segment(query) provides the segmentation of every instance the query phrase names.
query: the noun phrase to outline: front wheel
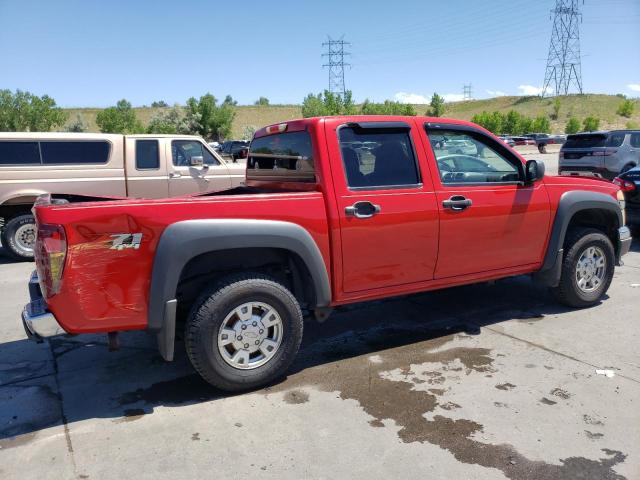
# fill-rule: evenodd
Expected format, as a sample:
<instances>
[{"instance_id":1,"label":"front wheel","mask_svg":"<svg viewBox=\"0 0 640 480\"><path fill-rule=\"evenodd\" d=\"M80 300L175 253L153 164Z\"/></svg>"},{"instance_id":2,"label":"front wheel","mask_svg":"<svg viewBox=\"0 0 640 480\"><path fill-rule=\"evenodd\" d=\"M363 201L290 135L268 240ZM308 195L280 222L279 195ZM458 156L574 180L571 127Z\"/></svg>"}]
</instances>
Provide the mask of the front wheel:
<instances>
[{"instance_id":1,"label":"front wheel","mask_svg":"<svg viewBox=\"0 0 640 480\"><path fill-rule=\"evenodd\" d=\"M186 349L191 362L198 373L211 385L227 391L238 391L256 388L269 383L284 374L296 356L302 338L303 319L299 304L290 291L278 282L259 274L242 274L225 277L195 304L187 321L185 336Z\"/></svg>"},{"instance_id":2,"label":"front wheel","mask_svg":"<svg viewBox=\"0 0 640 480\"><path fill-rule=\"evenodd\" d=\"M34 217L30 214L22 214L9 219L3 228L1 237L2 245L12 257L18 260L31 260L34 256L34 250L37 230Z\"/></svg>"},{"instance_id":3,"label":"front wheel","mask_svg":"<svg viewBox=\"0 0 640 480\"><path fill-rule=\"evenodd\" d=\"M609 288L614 274L615 254L614 248L609 238L599 230L587 228L579 228L569 232L565 244L565 252L559 285L551 289L553 295L558 301L571 307L582 308L592 306L598 303Z\"/></svg>"}]
</instances>

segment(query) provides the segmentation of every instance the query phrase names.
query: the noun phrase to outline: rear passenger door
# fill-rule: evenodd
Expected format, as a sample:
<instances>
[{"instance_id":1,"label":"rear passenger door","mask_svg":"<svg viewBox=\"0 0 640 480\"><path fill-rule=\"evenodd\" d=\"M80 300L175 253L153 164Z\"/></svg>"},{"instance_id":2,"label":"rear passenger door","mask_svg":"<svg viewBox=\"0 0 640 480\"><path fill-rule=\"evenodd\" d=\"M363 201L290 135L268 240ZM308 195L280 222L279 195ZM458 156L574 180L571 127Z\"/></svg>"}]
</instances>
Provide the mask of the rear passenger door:
<instances>
[{"instance_id":1,"label":"rear passenger door","mask_svg":"<svg viewBox=\"0 0 640 480\"><path fill-rule=\"evenodd\" d=\"M422 170L414 142L416 125L400 122L365 121L356 123L343 124L337 119L327 121L327 139L332 160L333 177L340 228L342 255L342 291L352 293L427 281L433 278L437 254L438 230L438 208L429 175Z\"/></svg>"},{"instance_id":2,"label":"rear passenger door","mask_svg":"<svg viewBox=\"0 0 640 480\"><path fill-rule=\"evenodd\" d=\"M144 138L126 137L127 176L128 196L136 198L164 198L168 196L168 180L166 167L162 159L162 140L157 138Z\"/></svg>"}]
</instances>

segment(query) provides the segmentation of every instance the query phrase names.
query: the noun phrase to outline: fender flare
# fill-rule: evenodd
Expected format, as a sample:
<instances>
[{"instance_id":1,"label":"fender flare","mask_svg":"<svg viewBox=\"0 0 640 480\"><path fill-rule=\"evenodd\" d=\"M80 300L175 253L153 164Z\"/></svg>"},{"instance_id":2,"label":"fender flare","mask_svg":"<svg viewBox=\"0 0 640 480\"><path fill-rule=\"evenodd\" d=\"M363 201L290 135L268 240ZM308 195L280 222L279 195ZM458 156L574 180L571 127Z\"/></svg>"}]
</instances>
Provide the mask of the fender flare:
<instances>
[{"instance_id":1,"label":"fender flare","mask_svg":"<svg viewBox=\"0 0 640 480\"><path fill-rule=\"evenodd\" d=\"M177 222L166 228L162 234L156 250L151 277L148 314L148 330L159 334L160 351L168 361L173 355L173 341L175 328L176 292L182 270L190 260L199 255L210 252L234 249L262 247L283 249L297 254L305 264L311 275L316 298L316 307L327 307L331 301L331 291L328 273L320 250L308 231L296 224L282 221L234 219L204 219Z\"/></svg>"},{"instance_id":2,"label":"fender flare","mask_svg":"<svg viewBox=\"0 0 640 480\"><path fill-rule=\"evenodd\" d=\"M550 286L556 286L559 280L563 254L563 246L569 224L574 215L581 211L594 209L605 210L614 214L617 219L616 229L623 225L621 208L617 201L610 196L603 193L588 191L575 190L566 192L561 196L556 212L550 237L542 267L536 274L536 279Z\"/></svg>"}]
</instances>

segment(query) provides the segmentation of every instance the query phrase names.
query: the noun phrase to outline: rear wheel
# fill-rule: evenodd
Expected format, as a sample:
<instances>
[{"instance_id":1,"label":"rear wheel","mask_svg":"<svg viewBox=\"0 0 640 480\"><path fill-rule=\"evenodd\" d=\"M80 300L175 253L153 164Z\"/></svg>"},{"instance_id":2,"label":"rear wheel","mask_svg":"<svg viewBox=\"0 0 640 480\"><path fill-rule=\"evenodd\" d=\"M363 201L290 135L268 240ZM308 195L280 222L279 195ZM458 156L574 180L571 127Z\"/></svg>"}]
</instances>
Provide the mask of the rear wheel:
<instances>
[{"instance_id":1,"label":"rear wheel","mask_svg":"<svg viewBox=\"0 0 640 480\"><path fill-rule=\"evenodd\" d=\"M544 154L546 154L547 153L546 144L540 144L539 143L538 148L539 153Z\"/></svg>"},{"instance_id":2,"label":"rear wheel","mask_svg":"<svg viewBox=\"0 0 640 480\"><path fill-rule=\"evenodd\" d=\"M210 384L223 390L236 391L251 389L265 385L283 375L296 356L302 338L303 318L298 302L289 290L274 280L260 274L242 274L225 277L195 304L187 321L185 336L186 349L192 364L198 373Z\"/></svg>"},{"instance_id":3,"label":"rear wheel","mask_svg":"<svg viewBox=\"0 0 640 480\"><path fill-rule=\"evenodd\" d=\"M30 214L22 214L14 217L8 220L3 228L1 237L2 245L12 257L18 260L29 260L33 258L37 230L34 217Z\"/></svg>"},{"instance_id":4,"label":"rear wheel","mask_svg":"<svg viewBox=\"0 0 640 480\"><path fill-rule=\"evenodd\" d=\"M615 254L613 246L609 238L599 230L587 228L578 228L569 232L565 244L565 254L563 261L561 277L559 285L551 289L553 295L560 302L572 307L583 308L597 304L610 286L614 272Z\"/></svg>"},{"instance_id":5,"label":"rear wheel","mask_svg":"<svg viewBox=\"0 0 640 480\"><path fill-rule=\"evenodd\" d=\"M620 174L621 174L625 173L633 168L634 168L635 165L631 164L627 164L621 169Z\"/></svg>"}]
</instances>

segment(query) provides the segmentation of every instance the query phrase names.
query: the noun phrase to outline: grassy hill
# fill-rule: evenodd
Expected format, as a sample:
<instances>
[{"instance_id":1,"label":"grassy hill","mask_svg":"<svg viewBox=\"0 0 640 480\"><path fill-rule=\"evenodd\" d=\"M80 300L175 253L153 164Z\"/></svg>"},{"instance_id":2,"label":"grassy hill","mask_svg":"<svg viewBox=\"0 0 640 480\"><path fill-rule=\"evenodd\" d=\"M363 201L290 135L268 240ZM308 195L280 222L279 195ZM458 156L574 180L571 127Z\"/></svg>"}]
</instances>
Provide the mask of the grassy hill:
<instances>
[{"instance_id":1,"label":"grassy hill","mask_svg":"<svg viewBox=\"0 0 640 480\"><path fill-rule=\"evenodd\" d=\"M552 129L555 133L562 133L567 119L571 116L575 116L580 120L590 115L600 118L601 129L625 128L625 124L631 120L640 125L640 99L635 100L636 105L633 117L629 119L616 114L616 110L623 99L614 95L602 95L589 94L581 96L575 95L559 97L562 104L558 121L551 121ZM445 116L459 119L470 120L472 116L485 110L506 112L512 109L527 116L550 115L553 110L552 104L553 100L549 98L514 96L506 96L488 99L459 102L446 104ZM272 105L270 106L238 106L233 126L233 138L241 138L246 127L251 126L257 128L270 124L301 117L301 105ZM92 131L98 131L95 121L96 114L101 110L96 108L68 108L70 124L79 113ZM146 125L151 117L160 109L147 107L141 107L135 109L139 119ZM415 105L416 111L422 116L428 109L428 105Z\"/></svg>"}]
</instances>

